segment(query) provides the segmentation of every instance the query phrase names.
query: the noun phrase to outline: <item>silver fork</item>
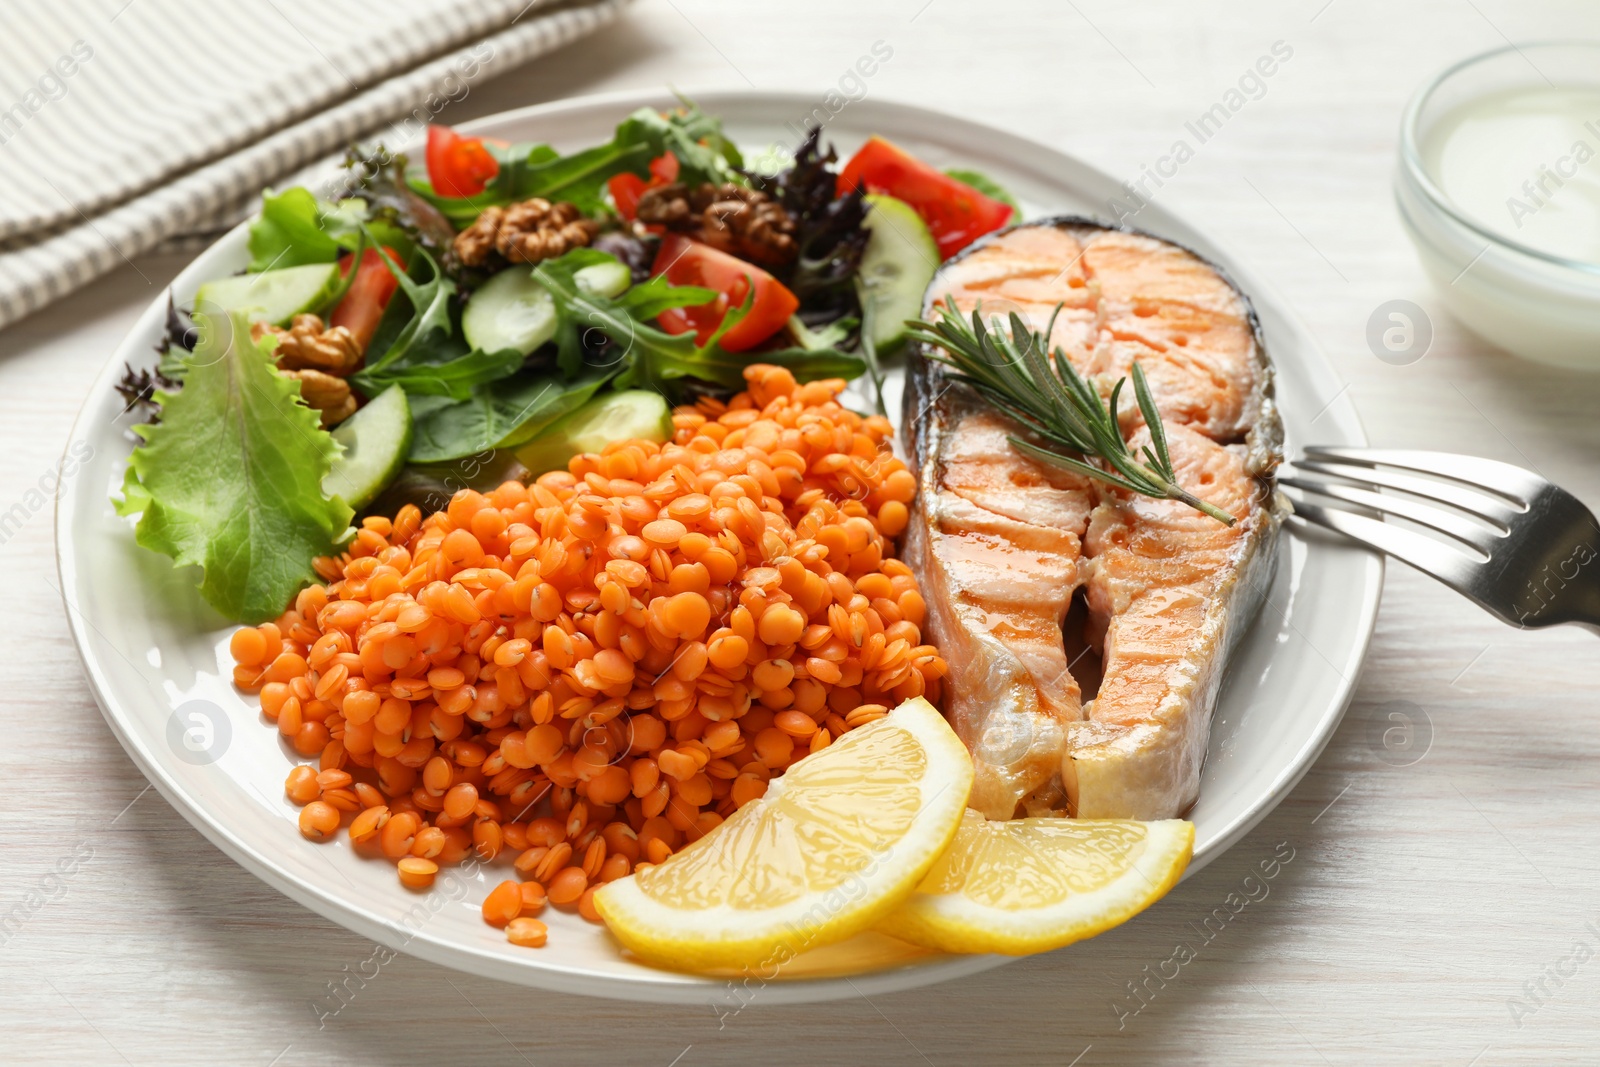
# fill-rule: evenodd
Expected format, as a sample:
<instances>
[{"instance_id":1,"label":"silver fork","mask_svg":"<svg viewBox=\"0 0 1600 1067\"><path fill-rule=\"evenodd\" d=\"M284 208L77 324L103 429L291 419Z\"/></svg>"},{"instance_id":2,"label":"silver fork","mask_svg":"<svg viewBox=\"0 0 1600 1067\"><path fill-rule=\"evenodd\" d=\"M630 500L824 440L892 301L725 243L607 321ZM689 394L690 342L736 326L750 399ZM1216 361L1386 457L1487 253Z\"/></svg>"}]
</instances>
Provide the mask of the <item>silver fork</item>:
<instances>
[{"instance_id":1,"label":"silver fork","mask_svg":"<svg viewBox=\"0 0 1600 1067\"><path fill-rule=\"evenodd\" d=\"M1298 490L1292 521L1324 526L1430 574L1513 626L1535 628L1575 622L1600 631L1600 568L1590 567L1600 556L1600 528L1591 512L1571 494L1533 472L1502 462L1442 452L1313 446L1279 473L1279 484ZM1371 516L1371 512L1408 520L1444 535L1440 539ZM1307 496L1322 497L1333 504L1318 503Z\"/></svg>"}]
</instances>

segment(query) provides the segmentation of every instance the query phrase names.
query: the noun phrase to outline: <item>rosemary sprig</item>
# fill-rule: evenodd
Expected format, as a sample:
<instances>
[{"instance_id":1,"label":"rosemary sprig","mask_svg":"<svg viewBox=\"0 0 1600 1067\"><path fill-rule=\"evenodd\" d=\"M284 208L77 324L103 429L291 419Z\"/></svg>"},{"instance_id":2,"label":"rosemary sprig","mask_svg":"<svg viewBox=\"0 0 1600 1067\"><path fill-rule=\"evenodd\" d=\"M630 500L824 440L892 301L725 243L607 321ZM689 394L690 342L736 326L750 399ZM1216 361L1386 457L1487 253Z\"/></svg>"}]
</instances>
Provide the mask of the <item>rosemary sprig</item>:
<instances>
[{"instance_id":1,"label":"rosemary sprig","mask_svg":"<svg viewBox=\"0 0 1600 1067\"><path fill-rule=\"evenodd\" d=\"M932 346L930 358L953 369L955 378L969 385L1006 414L1049 444L1044 448L1013 435L1008 438L1015 448L1035 459L1148 497L1178 500L1231 527L1235 517L1193 495L1178 485L1162 423L1139 363L1132 364L1133 390L1152 442L1142 449L1142 459L1134 454L1123 435L1118 418L1119 396L1128 379L1120 379L1112 389L1109 403L1074 369L1059 347L1044 355L1060 305L1041 336L1015 313L1011 313L1009 335L998 319L986 325L978 307L968 319L942 305L938 323L919 321L908 324L910 338Z\"/></svg>"}]
</instances>

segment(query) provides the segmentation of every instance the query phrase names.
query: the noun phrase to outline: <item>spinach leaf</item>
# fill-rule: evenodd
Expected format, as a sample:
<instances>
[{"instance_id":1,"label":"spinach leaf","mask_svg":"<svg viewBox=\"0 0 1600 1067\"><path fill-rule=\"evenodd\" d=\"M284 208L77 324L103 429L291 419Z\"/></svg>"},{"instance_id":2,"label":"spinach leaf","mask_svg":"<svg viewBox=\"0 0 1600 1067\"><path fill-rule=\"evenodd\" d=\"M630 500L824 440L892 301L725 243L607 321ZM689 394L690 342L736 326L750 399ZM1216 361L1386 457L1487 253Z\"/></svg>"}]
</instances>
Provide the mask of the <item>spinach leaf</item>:
<instances>
[{"instance_id":1,"label":"spinach leaf","mask_svg":"<svg viewBox=\"0 0 1600 1067\"><path fill-rule=\"evenodd\" d=\"M454 403L430 402L414 406L414 434L410 457L413 463L442 462L482 453L500 447L512 447L525 442L588 399L615 374L613 370L591 370L569 381L564 374L523 370L504 380L474 387L466 400Z\"/></svg>"},{"instance_id":2,"label":"spinach leaf","mask_svg":"<svg viewBox=\"0 0 1600 1067\"><path fill-rule=\"evenodd\" d=\"M435 331L427 336L403 356L379 370L362 370L351 376L350 382L366 396L376 396L391 385L400 385L410 397L418 395L443 396L459 401L469 399L474 387L508 377L521 368L525 357L514 349L489 354L476 348L450 357L449 353L465 347L462 343Z\"/></svg>"}]
</instances>

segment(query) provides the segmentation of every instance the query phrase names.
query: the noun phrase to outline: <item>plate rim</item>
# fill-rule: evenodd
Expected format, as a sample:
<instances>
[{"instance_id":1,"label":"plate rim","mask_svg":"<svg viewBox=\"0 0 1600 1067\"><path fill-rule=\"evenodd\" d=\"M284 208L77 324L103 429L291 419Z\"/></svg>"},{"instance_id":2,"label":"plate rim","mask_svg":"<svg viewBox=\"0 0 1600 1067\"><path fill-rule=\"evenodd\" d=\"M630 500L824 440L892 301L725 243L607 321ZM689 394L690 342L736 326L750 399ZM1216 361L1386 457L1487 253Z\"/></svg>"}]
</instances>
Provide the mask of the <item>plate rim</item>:
<instances>
[{"instance_id":1,"label":"plate rim","mask_svg":"<svg viewBox=\"0 0 1600 1067\"><path fill-rule=\"evenodd\" d=\"M69 535L76 506L65 480L57 489L54 513L57 574L70 632L101 715L147 781L199 832L230 859L289 898L353 932L387 945L398 931L338 895L296 878L233 832L180 784L122 723L130 715L89 648L87 631L94 628L72 599L79 587L75 545ZM724 986L727 980L652 970L631 974L598 974L554 961L517 963L419 931L397 949L441 965L518 984L589 996L670 1003L695 1003ZM1359 631L1339 674L1329 711L1268 785L1264 799L1227 822L1185 871L1186 878L1220 856L1273 811L1311 768L1337 728L1354 696L1373 635L1382 594L1385 560L1369 552L1357 613ZM847 977L798 978L766 985L767 1003L808 1003L920 987L989 970L1015 958L1003 956L935 957ZM1081 159L1035 139L913 102L874 96L861 110L896 115L910 123L934 123L944 130L1001 143L1019 167L1048 176L1039 160L1067 164L1114 187L1111 176ZM1156 214L1198 238L1203 251L1249 282L1246 291L1257 306L1267 305L1291 324L1314 359L1300 361L1339 387L1347 383L1297 311L1271 283L1244 267L1214 237L1162 207ZM634 89L596 93L514 108L459 124L469 132L608 109L669 105L675 96L667 91ZM712 113L732 107L801 115L817 103L816 95L793 91L710 88L690 95ZM67 446L80 438L95 397L106 389L126 351L163 318L169 284L138 317L97 374L72 424ZM224 245L239 240L250 224L248 218L190 257L173 282ZM1355 444L1367 444L1366 430L1346 391L1333 402L1341 406ZM331 173L332 156L294 178Z\"/></svg>"}]
</instances>

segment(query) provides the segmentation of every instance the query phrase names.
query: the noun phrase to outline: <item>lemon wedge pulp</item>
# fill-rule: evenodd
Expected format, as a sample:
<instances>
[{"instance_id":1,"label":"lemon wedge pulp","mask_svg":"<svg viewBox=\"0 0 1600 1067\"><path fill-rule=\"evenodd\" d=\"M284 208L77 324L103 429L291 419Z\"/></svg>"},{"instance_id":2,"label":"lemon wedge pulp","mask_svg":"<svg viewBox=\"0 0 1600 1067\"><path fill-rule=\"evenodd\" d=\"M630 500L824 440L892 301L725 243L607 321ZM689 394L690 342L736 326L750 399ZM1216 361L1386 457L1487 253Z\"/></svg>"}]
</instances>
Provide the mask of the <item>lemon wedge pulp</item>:
<instances>
[{"instance_id":1,"label":"lemon wedge pulp","mask_svg":"<svg viewBox=\"0 0 1600 1067\"><path fill-rule=\"evenodd\" d=\"M1002 822L985 820L978 812L966 811L954 842L907 901L878 924L877 930L922 946L950 952L1024 954L1046 951L1097 935L1142 911L1176 884L1193 853L1193 824L1185 821L1082 820L1063 818L1029 818Z\"/></svg>"},{"instance_id":2,"label":"lemon wedge pulp","mask_svg":"<svg viewBox=\"0 0 1600 1067\"><path fill-rule=\"evenodd\" d=\"M966 749L936 709L919 697L906 702L883 719L844 734L836 742L790 767L759 800L748 803L706 836L652 869L605 884L595 895L595 905L618 941L645 960L685 970L780 966L799 952L843 939L871 926L912 893L951 841L961 823L974 772Z\"/></svg>"}]
</instances>

